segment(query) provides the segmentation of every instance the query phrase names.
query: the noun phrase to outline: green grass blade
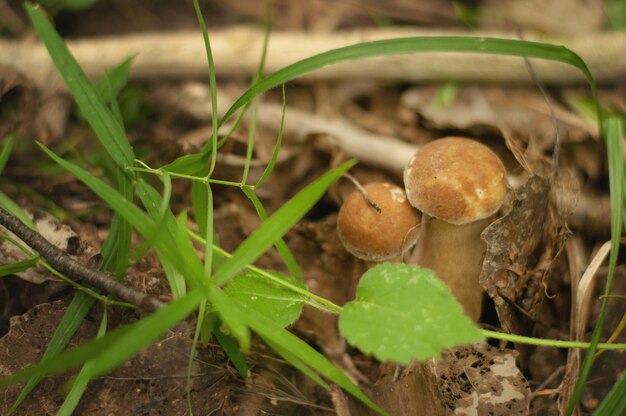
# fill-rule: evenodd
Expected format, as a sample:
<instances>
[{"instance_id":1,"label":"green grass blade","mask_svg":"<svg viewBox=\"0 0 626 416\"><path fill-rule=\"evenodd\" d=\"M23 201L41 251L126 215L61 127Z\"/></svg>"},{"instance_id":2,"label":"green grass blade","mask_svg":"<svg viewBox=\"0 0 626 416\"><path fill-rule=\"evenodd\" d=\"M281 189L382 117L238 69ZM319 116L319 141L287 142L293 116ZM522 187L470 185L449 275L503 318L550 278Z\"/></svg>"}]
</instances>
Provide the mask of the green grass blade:
<instances>
[{"instance_id":1,"label":"green grass blade","mask_svg":"<svg viewBox=\"0 0 626 416\"><path fill-rule=\"evenodd\" d=\"M67 309L65 314L55 332L41 360L45 360L50 359L64 350L82 323L85 317L95 302L95 298L83 292L77 292ZM39 383L43 379L44 375L35 375L31 377L27 377L28 381L9 411L8 415L12 414L16 411L23 401Z\"/></svg>"},{"instance_id":2,"label":"green grass blade","mask_svg":"<svg viewBox=\"0 0 626 416\"><path fill-rule=\"evenodd\" d=\"M245 322L244 318L241 314L236 304L232 301L228 295L218 289L211 291L208 296L212 306L219 314L221 321L228 329L231 335L237 340L242 351L247 353L250 349L251 338L249 329Z\"/></svg>"},{"instance_id":3,"label":"green grass blade","mask_svg":"<svg viewBox=\"0 0 626 416\"><path fill-rule=\"evenodd\" d=\"M54 63L64 80L80 110L87 120L96 135L114 160L120 167L124 168L132 165L134 158L132 149L127 141L123 127L115 118L105 105L102 99L69 51L61 38L47 19L37 6L28 3L24 6L35 30L47 49Z\"/></svg>"},{"instance_id":4,"label":"green grass blade","mask_svg":"<svg viewBox=\"0 0 626 416\"><path fill-rule=\"evenodd\" d=\"M255 190L256 189L260 188L272 172L276 163L282 143L283 134L286 109L286 105L285 84L282 84L282 107L281 120L277 137L277 140L271 157L269 162L261 176L257 182L254 186Z\"/></svg>"},{"instance_id":5,"label":"green grass blade","mask_svg":"<svg viewBox=\"0 0 626 416\"><path fill-rule=\"evenodd\" d=\"M164 230L155 241L155 247L169 278L176 269L176 274L182 281L182 288L177 288L184 291L184 277L188 278L191 282L203 275L202 265L194 253L190 239L182 240L175 219L169 211L164 226ZM146 238L153 236L156 232L157 226L148 215L110 186L83 169L61 158L43 146L40 147L54 160L82 181L114 210L130 223ZM160 195L150 186L142 180L138 180L136 184L138 195L153 217L158 215L158 208L160 204ZM184 242L184 245L172 244L172 241ZM177 287L172 287L173 294L182 294L176 291Z\"/></svg>"},{"instance_id":6,"label":"green grass blade","mask_svg":"<svg viewBox=\"0 0 626 416\"><path fill-rule=\"evenodd\" d=\"M206 235L207 232L208 198L206 186L202 183L193 180L192 185L192 200L194 212L195 222L201 235Z\"/></svg>"},{"instance_id":7,"label":"green grass blade","mask_svg":"<svg viewBox=\"0 0 626 416\"><path fill-rule=\"evenodd\" d=\"M225 262L216 272L215 278L218 285L224 284L243 268L255 260L268 249L302 217L323 195L331 184L342 174L355 164L353 162L346 162L335 169L325 174L301 191L286 203L271 217L266 220L261 227L253 232L235 251L232 257Z\"/></svg>"},{"instance_id":8,"label":"green grass blade","mask_svg":"<svg viewBox=\"0 0 626 416\"><path fill-rule=\"evenodd\" d=\"M65 398L61 407L57 413L57 416L71 416L85 391L90 380L86 375L90 371L91 361L88 361L83 367L73 383L71 389ZM108 321L107 309L105 308L102 320L97 334L95 339L101 339L106 333Z\"/></svg>"},{"instance_id":9,"label":"green grass blade","mask_svg":"<svg viewBox=\"0 0 626 416\"><path fill-rule=\"evenodd\" d=\"M1 174L9 158L12 151L15 139L15 134L9 134L6 138L0 152L0 174Z\"/></svg>"},{"instance_id":10,"label":"green grass blade","mask_svg":"<svg viewBox=\"0 0 626 416\"><path fill-rule=\"evenodd\" d=\"M624 371L617 382L613 386L598 408L594 411L594 416L611 416L615 415L626 414L626 371Z\"/></svg>"},{"instance_id":11,"label":"green grass blade","mask_svg":"<svg viewBox=\"0 0 626 416\"><path fill-rule=\"evenodd\" d=\"M11 275L17 273L22 272L36 265L39 260L39 257L34 257L32 258L15 262L10 264L0 265L0 277Z\"/></svg>"},{"instance_id":12,"label":"green grass blade","mask_svg":"<svg viewBox=\"0 0 626 416\"><path fill-rule=\"evenodd\" d=\"M149 235L156 229L154 222L140 209L113 188L83 169L72 163L61 158L44 146L40 144L40 148L51 158L57 163L73 174L84 183L113 209L118 212L144 236Z\"/></svg>"},{"instance_id":13,"label":"green grass blade","mask_svg":"<svg viewBox=\"0 0 626 416\"><path fill-rule=\"evenodd\" d=\"M446 37L435 36L431 37L415 37L383 40L361 43L324 52L291 64L277 71L261 80L241 95L232 105L221 120L220 125L233 116L235 112L259 94L296 78L302 75L332 64L375 56L392 55L422 52L467 52L522 56L557 61L572 65L581 70L591 85L594 95L594 101L597 102L597 94L592 75L584 62L576 53L562 46L519 40L477 37Z\"/></svg>"},{"instance_id":14,"label":"green grass blade","mask_svg":"<svg viewBox=\"0 0 626 416\"><path fill-rule=\"evenodd\" d=\"M141 258L154 244L160 233L163 229L168 213L170 213L170 203L172 186L170 173L164 171L160 178L163 185L163 196L161 197L155 192L153 202L146 206L154 206L158 203L158 207L157 211L150 209L147 211L157 225L154 235L144 238L144 240L136 249L133 255L135 259Z\"/></svg>"},{"instance_id":15,"label":"green grass blade","mask_svg":"<svg viewBox=\"0 0 626 416\"><path fill-rule=\"evenodd\" d=\"M611 207L611 249L609 259L609 269L599 317L592 335L590 348L587 352L580 371L579 376L565 414L570 416L576 408L593 364L595 354L603 331L608 303L608 296L611 292L612 283L619 253L622 224L622 217L624 206L623 195L625 191L623 187L625 173L623 155L623 125L621 119L617 117L608 117L603 123L603 130L608 156L609 180Z\"/></svg>"},{"instance_id":16,"label":"green grass blade","mask_svg":"<svg viewBox=\"0 0 626 416\"><path fill-rule=\"evenodd\" d=\"M289 248L282 237L273 244L283 260L289 271L292 276L299 280L302 280L302 273L298 264ZM241 190L251 201L254 206L257 213L262 221L266 221L268 217L267 213L259 198L253 191L248 188L242 187Z\"/></svg>"},{"instance_id":17,"label":"green grass blade","mask_svg":"<svg viewBox=\"0 0 626 416\"><path fill-rule=\"evenodd\" d=\"M206 205L205 236L205 240L208 244L205 246L204 257L205 266L204 268L205 276L209 278L212 274L213 266L213 252L212 248L214 239L214 225L213 220L214 216L213 203L213 193L209 183L205 185L207 200ZM186 231L185 236L189 239L191 238Z\"/></svg>"},{"instance_id":18,"label":"green grass blade","mask_svg":"<svg viewBox=\"0 0 626 416\"><path fill-rule=\"evenodd\" d=\"M120 214L115 213L107 238L103 244L102 253L103 259L101 269L113 272L118 279L123 279L125 275L128 265L129 255L131 247L132 227ZM90 362L87 362L81 370L64 401L57 415L58 416L71 415L78 404L88 385L91 379L86 376ZM133 188L132 183L128 176L124 174L119 167L116 166L117 182L117 186L120 193L127 199L132 199L133 195ZM101 338L105 335L107 327L107 310L105 307L103 318L97 335L97 339Z\"/></svg>"},{"instance_id":19,"label":"green grass blade","mask_svg":"<svg viewBox=\"0 0 626 416\"><path fill-rule=\"evenodd\" d=\"M246 361L245 356L240 350L236 342L235 338L225 334L220 330L220 321L215 319L215 324L213 330L213 334L220 345L243 380L247 380L249 373L249 368Z\"/></svg>"},{"instance_id":20,"label":"green grass blade","mask_svg":"<svg viewBox=\"0 0 626 416\"><path fill-rule=\"evenodd\" d=\"M26 213L23 209L4 193L0 191L0 207L19 219L30 228L37 231L37 226Z\"/></svg>"},{"instance_id":21,"label":"green grass blade","mask_svg":"<svg viewBox=\"0 0 626 416\"><path fill-rule=\"evenodd\" d=\"M233 308L238 309L235 313L239 314L241 319L263 338L269 341L271 345L280 345L279 354L285 351L289 352L283 357L288 360L293 357L298 359L293 361L294 366L301 367L305 365L327 379L335 383L368 406L382 414L387 414L377 406L354 385L346 375L332 364L329 360L303 340L273 322L264 316L245 309L240 309L234 302L230 301Z\"/></svg>"},{"instance_id":22,"label":"green grass blade","mask_svg":"<svg viewBox=\"0 0 626 416\"><path fill-rule=\"evenodd\" d=\"M256 125L258 104L253 104L252 115L249 127L248 140L244 167L241 184L246 186L253 152L256 132ZM252 81L252 85L256 84L263 74L266 60L269 41L270 29L269 8L266 3L266 12L264 36L261 55L257 69Z\"/></svg>"},{"instance_id":23,"label":"green grass blade","mask_svg":"<svg viewBox=\"0 0 626 416\"><path fill-rule=\"evenodd\" d=\"M180 226L169 208L167 209L161 229L154 243L174 297L177 298L183 295L186 291L186 278L193 279L194 281L203 275L202 265L198 257L194 255L195 252L191 243L188 239L181 239L178 235ZM161 197L156 190L144 181L139 179L136 186L138 196L152 217L156 217L159 215L158 208L161 203ZM175 245L170 242L180 240L180 245Z\"/></svg>"},{"instance_id":24,"label":"green grass blade","mask_svg":"<svg viewBox=\"0 0 626 416\"><path fill-rule=\"evenodd\" d=\"M42 360L37 364L7 377L0 379L0 387L4 387L28 380L33 377L42 377L77 367L91 360L93 361L84 376L92 378L103 374L127 360L141 349L161 336L166 330L187 317L194 310L198 307L205 295L203 290L193 290L181 298L141 320L121 328L116 329L100 339L94 340L61 354Z\"/></svg>"},{"instance_id":25,"label":"green grass blade","mask_svg":"<svg viewBox=\"0 0 626 416\"><path fill-rule=\"evenodd\" d=\"M120 214L115 213L113 217L111 226L109 230L109 234L102 247L102 253L103 260L101 268L112 272L119 278L123 277L128 266L129 256L131 248L132 226ZM132 200L133 196L133 188L132 181L117 167L117 187L120 194L127 200Z\"/></svg>"},{"instance_id":26,"label":"green grass blade","mask_svg":"<svg viewBox=\"0 0 626 416\"><path fill-rule=\"evenodd\" d=\"M212 151L211 152L210 166L208 170L208 176L211 176L215 168L217 156L218 114L217 116L217 87L216 74L214 61L207 29L200 7L197 0L193 0L194 9L203 35L208 63L209 77L209 84L211 92L212 118L212 133L211 140L205 146L204 152Z\"/></svg>"}]
</instances>

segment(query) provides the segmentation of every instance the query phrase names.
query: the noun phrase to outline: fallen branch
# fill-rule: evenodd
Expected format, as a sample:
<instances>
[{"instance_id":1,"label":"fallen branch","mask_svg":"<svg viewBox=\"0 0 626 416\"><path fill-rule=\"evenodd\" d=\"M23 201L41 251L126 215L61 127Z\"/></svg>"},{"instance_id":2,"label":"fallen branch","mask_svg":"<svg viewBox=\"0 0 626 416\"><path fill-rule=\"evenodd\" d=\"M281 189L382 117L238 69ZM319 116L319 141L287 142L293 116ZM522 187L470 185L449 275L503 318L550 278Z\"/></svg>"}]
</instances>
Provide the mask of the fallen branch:
<instances>
[{"instance_id":1,"label":"fallen branch","mask_svg":"<svg viewBox=\"0 0 626 416\"><path fill-rule=\"evenodd\" d=\"M200 30L159 33L139 34L72 40L68 41L69 48L88 75L95 77L130 56L135 56L131 76L135 78L206 78L208 74L205 50ZM444 80L499 82L534 84L520 57L467 53L433 53L391 55L333 65L305 75L302 80L337 79L399 80L417 82ZM368 28L329 33L276 31L271 34L265 70L269 73L296 61L328 50L361 42L411 36L455 36L462 35L518 39L517 34L509 32L475 32L432 30ZM615 57L626 56L626 32L606 32L574 37L547 37L528 34L524 39L564 45L581 55L598 82L612 82L626 78L626 60ZM257 69L262 47L263 31L255 28L236 26L212 31L210 35L217 73L221 76L251 76ZM0 80L3 67L21 74L43 88L62 88L62 84L43 45L39 42L0 40ZM571 66L551 61L533 59L533 68L543 83L560 85L585 83L585 79L579 71Z\"/></svg>"},{"instance_id":2,"label":"fallen branch","mask_svg":"<svg viewBox=\"0 0 626 416\"><path fill-rule=\"evenodd\" d=\"M50 266L68 277L90 285L113 295L122 300L137 306L145 310L150 311L162 308L166 304L155 297L139 291L116 280L114 274L91 269L83 265L49 242L42 236L27 226L17 218L0 207L0 224L10 231L43 257Z\"/></svg>"}]
</instances>

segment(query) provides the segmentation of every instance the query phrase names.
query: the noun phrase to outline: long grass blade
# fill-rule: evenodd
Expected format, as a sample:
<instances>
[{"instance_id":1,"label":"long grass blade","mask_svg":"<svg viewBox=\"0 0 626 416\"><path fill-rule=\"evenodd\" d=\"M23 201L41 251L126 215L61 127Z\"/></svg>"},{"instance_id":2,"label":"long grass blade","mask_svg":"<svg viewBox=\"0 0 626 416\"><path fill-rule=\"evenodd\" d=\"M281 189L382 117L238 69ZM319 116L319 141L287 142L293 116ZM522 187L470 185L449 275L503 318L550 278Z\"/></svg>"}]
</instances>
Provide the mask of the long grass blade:
<instances>
[{"instance_id":1,"label":"long grass blade","mask_svg":"<svg viewBox=\"0 0 626 416\"><path fill-rule=\"evenodd\" d=\"M123 127L111 113L94 87L67 48L62 39L37 6L27 3L25 7L32 24L40 38L48 50L53 62L59 71L72 95L94 132L117 164L122 168L132 166L134 158L133 152L127 140Z\"/></svg>"},{"instance_id":2,"label":"long grass blade","mask_svg":"<svg viewBox=\"0 0 626 416\"><path fill-rule=\"evenodd\" d=\"M572 415L578 404L579 400L592 367L594 359L604 326L607 308L619 252L621 232L622 228L623 202L622 196L625 190L623 188L625 172L623 156L623 125L621 119L616 117L608 117L603 123L603 131L608 154L609 180L611 207L611 249L609 259L609 269L600 312L591 340L591 344L581 367L578 379L565 413L568 416Z\"/></svg>"},{"instance_id":3,"label":"long grass blade","mask_svg":"<svg viewBox=\"0 0 626 416\"><path fill-rule=\"evenodd\" d=\"M557 61L572 65L582 71L592 87L595 102L597 103L597 91L590 71L582 59L574 52L562 46L519 40L477 37L458 37L454 36L446 37L433 36L431 37L414 37L383 40L361 43L324 52L296 62L281 69L264 78L250 88L239 97L226 112L220 122L220 126L233 116L235 112L259 94L296 78L302 75L327 66L350 60L362 59L368 57L422 52L464 52L498 54L502 55L519 56Z\"/></svg>"},{"instance_id":4,"label":"long grass blade","mask_svg":"<svg viewBox=\"0 0 626 416\"><path fill-rule=\"evenodd\" d=\"M225 262L216 272L215 277L217 284L221 285L225 283L246 266L255 260L268 249L286 232L317 202L334 180L354 165L354 162L346 162L335 169L325 174L301 191L286 203L273 215L264 222L260 228L256 230L235 250L232 257Z\"/></svg>"},{"instance_id":5,"label":"long grass blade","mask_svg":"<svg viewBox=\"0 0 626 416\"><path fill-rule=\"evenodd\" d=\"M0 152L0 174L1 174L9 158L12 151L15 139L15 134L9 134L6 138Z\"/></svg>"}]
</instances>

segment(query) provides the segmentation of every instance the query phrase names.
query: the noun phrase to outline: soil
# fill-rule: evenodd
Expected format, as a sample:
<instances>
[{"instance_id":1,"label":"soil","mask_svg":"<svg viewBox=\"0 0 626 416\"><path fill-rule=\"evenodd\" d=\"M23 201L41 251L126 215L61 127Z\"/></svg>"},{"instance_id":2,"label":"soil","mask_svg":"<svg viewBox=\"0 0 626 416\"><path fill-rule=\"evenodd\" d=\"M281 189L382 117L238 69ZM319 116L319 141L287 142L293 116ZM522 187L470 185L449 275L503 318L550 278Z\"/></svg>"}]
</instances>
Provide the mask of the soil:
<instances>
[{"instance_id":1,"label":"soil","mask_svg":"<svg viewBox=\"0 0 626 416\"><path fill-rule=\"evenodd\" d=\"M355 129L419 145L447 135L471 136L492 148L501 157L516 183L511 183L507 203L483 235L488 247L480 285L485 289L481 325L535 337L561 339L576 337L572 303L582 296L584 312L579 338L587 340L597 322L599 299L608 271L600 266L591 285L582 293L576 284L610 234L606 154L594 124L570 107L567 96L588 97L589 92L577 86L547 86L549 105L537 85L521 86L489 84L457 85L457 100L440 108L431 104L445 85L335 79L291 82L286 90L288 107L301 111L318 124L339 118ZM339 332L336 317L305 306L301 318L289 329L320 351L362 388L375 402L394 415L560 415L567 402L583 355L580 351L489 342L447 350L440 359L403 367L378 361L349 346ZM82 415L275 415L364 415L375 414L334 385L327 391L289 365L256 337L246 359L251 373L245 382L214 339L191 350L195 322L193 316L113 371L91 382L74 413ZM0 189L37 218L53 218L49 239L56 235L65 249L86 265L96 265L113 216L104 204L75 178L58 168L36 148L35 138L63 156L104 169L104 153L65 91L50 91L0 67L0 138L15 131L17 143L0 179ZM160 166L201 147L210 134L209 101L193 102L193 97L207 97L208 79L132 78L119 95L129 137L135 151L149 166ZM76 291L44 270L34 267L30 274L0 278L0 375L9 375L39 361ZM353 299L360 276L371 266L347 253L336 234L336 220L340 202L355 188L351 181L341 179L284 238L301 268L308 290L341 305ZM272 29L320 33L380 25L462 28L451 3L437 0L375 2L270 0ZM149 1L101 1L82 11L57 10L52 19L63 37L80 38L199 28L191 2ZM303 130L286 132L277 167L257 194L270 214L311 181L352 156L326 131ZM249 199L236 187L215 187L215 227L220 246L231 252L262 223ZM596 359L578 414L592 414L626 366L625 351L605 351ZM262 2L248 0L235 2L200 1L209 28L259 24L264 18ZM44 379L17 410L16 415L55 415L65 399L74 371ZM125 282L141 291L167 299L170 290L156 255L149 253L131 264ZM246 119L221 152L215 174L225 181L240 181L250 125ZM19 1L0 1L0 6L14 11L0 18L0 36L9 40L34 39ZM278 125L258 124L250 180L260 177L273 150ZM402 173L375 162L359 163L350 173L358 182L386 181L402 185ZM97 301L69 345L75 346L95 337L105 308ZM602 85L601 98L613 109L626 110L626 83ZM109 330L139 320L144 313L114 306L107 308ZM172 208L176 214L191 208L190 184L177 180L172 192ZM611 301L602 339L612 336L626 311L624 302ZM230 97L242 91L250 79L218 73L220 91ZM5 416L24 385L0 389L0 414ZM278 252L271 250L255 263L258 267L287 272ZM612 293L624 295L626 268L621 257ZM260 105L281 105L279 91L269 91ZM505 23L489 20L477 22L481 29L501 28ZM0 244L0 266L14 261ZM487 2L463 2L468 7L495 7ZM553 155L558 144L561 157L555 170ZM560 26L554 30L573 34L577 28ZM554 124L560 125L560 142L554 141ZM601 23L578 30L602 31ZM614 342L626 342L626 337L618 332Z\"/></svg>"}]
</instances>

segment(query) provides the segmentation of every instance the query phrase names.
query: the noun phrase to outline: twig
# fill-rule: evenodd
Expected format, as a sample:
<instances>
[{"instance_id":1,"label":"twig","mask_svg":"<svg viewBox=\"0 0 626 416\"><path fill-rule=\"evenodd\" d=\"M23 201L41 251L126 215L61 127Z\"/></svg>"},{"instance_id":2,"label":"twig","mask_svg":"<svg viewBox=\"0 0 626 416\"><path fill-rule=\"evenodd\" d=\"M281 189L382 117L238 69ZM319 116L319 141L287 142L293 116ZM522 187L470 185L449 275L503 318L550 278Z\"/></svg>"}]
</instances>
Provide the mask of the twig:
<instances>
[{"instance_id":1,"label":"twig","mask_svg":"<svg viewBox=\"0 0 626 416\"><path fill-rule=\"evenodd\" d=\"M150 295L139 291L116 280L114 274L91 269L83 265L49 242L41 235L31 229L18 219L0 207L0 224L13 233L43 257L53 268L67 276L93 286L141 308L148 311L156 310L164 307L165 303Z\"/></svg>"},{"instance_id":2,"label":"twig","mask_svg":"<svg viewBox=\"0 0 626 416\"><path fill-rule=\"evenodd\" d=\"M70 49L89 76L96 77L129 56L135 56L131 74L132 78L191 78L206 77L207 72L205 51L201 33L198 30L103 37L67 41ZM302 80L323 79L360 79L399 80L419 82L438 80L532 83L522 60L516 57L469 53L419 53L379 57L333 65L305 75ZM271 34L265 68L267 74L296 61L328 50L361 42L411 36L457 36L462 35L516 39L515 32L489 31L474 32L443 30L423 30L395 28L363 28L347 31L328 33L276 31ZM603 32L574 37L553 37L528 35L527 39L565 45L580 55L590 68L598 82L618 81L626 77L626 60L614 58L626 55L626 34L618 32ZM218 73L222 76L252 76L258 68L258 61L264 38L262 30L250 27L237 26L211 31L212 50ZM7 67L23 75L43 88L54 88L62 85L45 49L39 42L0 40L0 68ZM563 85L585 83L585 77L575 68L554 61L538 60L534 63L536 74L547 84Z\"/></svg>"}]
</instances>

